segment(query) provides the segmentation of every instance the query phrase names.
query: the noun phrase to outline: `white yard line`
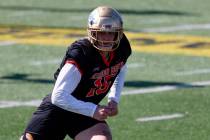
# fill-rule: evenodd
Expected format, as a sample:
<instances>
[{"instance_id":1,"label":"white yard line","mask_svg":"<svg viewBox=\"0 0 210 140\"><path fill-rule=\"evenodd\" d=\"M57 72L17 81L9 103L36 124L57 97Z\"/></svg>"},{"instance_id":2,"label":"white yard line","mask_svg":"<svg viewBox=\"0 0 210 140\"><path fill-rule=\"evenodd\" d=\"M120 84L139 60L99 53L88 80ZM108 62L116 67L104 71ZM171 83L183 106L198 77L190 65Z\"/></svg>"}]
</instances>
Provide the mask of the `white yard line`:
<instances>
[{"instance_id":1,"label":"white yard line","mask_svg":"<svg viewBox=\"0 0 210 140\"><path fill-rule=\"evenodd\" d=\"M20 106L36 106L40 105L41 101L42 100L32 100L30 101L0 101L0 108L2 108L15 107Z\"/></svg>"},{"instance_id":2,"label":"white yard line","mask_svg":"<svg viewBox=\"0 0 210 140\"><path fill-rule=\"evenodd\" d=\"M157 116L145 117L136 119L137 122L144 122L155 121L168 120L172 119L181 118L185 116L184 114L176 113L175 114L165 115Z\"/></svg>"},{"instance_id":3,"label":"white yard line","mask_svg":"<svg viewBox=\"0 0 210 140\"><path fill-rule=\"evenodd\" d=\"M40 66L50 64L57 64L61 63L62 59L60 58L56 58L58 59L46 60L40 61L42 60L36 61L30 61L29 64L35 66ZM146 65L139 63L131 63L127 65L129 69L130 68L136 68L143 67Z\"/></svg>"},{"instance_id":4,"label":"white yard line","mask_svg":"<svg viewBox=\"0 0 210 140\"><path fill-rule=\"evenodd\" d=\"M131 63L127 65L129 69L130 68L135 68L144 67L145 65L144 64L136 63Z\"/></svg>"},{"instance_id":5,"label":"white yard line","mask_svg":"<svg viewBox=\"0 0 210 140\"><path fill-rule=\"evenodd\" d=\"M166 27L152 28L144 29L141 31L146 32L157 32L155 33L160 32L172 32L177 31L192 30L199 30L204 29L202 30L210 29L210 24L208 23L206 24L189 24L181 25Z\"/></svg>"},{"instance_id":6,"label":"white yard line","mask_svg":"<svg viewBox=\"0 0 210 140\"><path fill-rule=\"evenodd\" d=\"M189 71L177 72L174 74L177 76L186 76L184 75L188 76L186 75L192 75L205 74L210 73L210 69L198 69L196 70Z\"/></svg>"},{"instance_id":7,"label":"white yard line","mask_svg":"<svg viewBox=\"0 0 210 140\"><path fill-rule=\"evenodd\" d=\"M197 86L208 86L210 85L210 81L200 81L202 82L197 82L189 83L185 85L181 85L165 86L161 86L149 88L142 88L137 90L133 90L122 92L122 95L126 95L141 94L153 93L166 91L175 90L180 89L178 88L183 88ZM29 101L0 101L0 108L14 107L21 106L38 106L41 102L41 100L33 100Z\"/></svg>"},{"instance_id":8,"label":"white yard line","mask_svg":"<svg viewBox=\"0 0 210 140\"><path fill-rule=\"evenodd\" d=\"M0 46L7 46L16 44L16 42L12 41L0 41Z\"/></svg>"},{"instance_id":9,"label":"white yard line","mask_svg":"<svg viewBox=\"0 0 210 140\"><path fill-rule=\"evenodd\" d=\"M160 92L169 91L178 89L182 88L197 86L208 86L210 85L210 81L202 81L198 82L187 83L184 85L170 85L160 86L148 88L142 88L135 90L126 91L122 92L122 95L126 95L141 94L153 93Z\"/></svg>"},{"instance_id":10,"label":"white yard line","mask_svg":"<svg viewBox=\"0 0 210 140\"><path fill-rule=\"evenodd\" d=\"M31 65L36 66L40 66L50 64L57 64L61 63L62 59L58 59L60 58L56 59L49 60L37 61L32 61L28 63Z\"/></svg>"}]
</instances>

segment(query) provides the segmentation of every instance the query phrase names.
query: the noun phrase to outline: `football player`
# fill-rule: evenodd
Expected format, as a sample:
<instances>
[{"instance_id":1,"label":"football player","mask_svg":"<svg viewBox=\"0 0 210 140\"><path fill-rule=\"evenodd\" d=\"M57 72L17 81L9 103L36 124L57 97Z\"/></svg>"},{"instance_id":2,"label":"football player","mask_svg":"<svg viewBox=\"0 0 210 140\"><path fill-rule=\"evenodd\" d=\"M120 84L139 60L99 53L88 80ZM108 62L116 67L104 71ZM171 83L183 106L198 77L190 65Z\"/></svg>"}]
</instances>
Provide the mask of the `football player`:
<instances>
[{"instance_id":1,"label":"football player","mask_svg":"<svg viewBox=\"0 0 210 140\"><path fill-rule=\"evenodd\" d=\"M120 100L120 95L123 87L126 70L126 62L131 53L131 48L128 40L123 32L123 23L120 14L113 8L105 6L99 6L90 13L88 20L88 37L80 39L71 44L68 48L61 64L54 75L56 81L52 93L46 96L43 100L41 104L34 113L25 130L21 140L63 140L67 135L76 140L111 140L112 136L108 125L106 122L106 118L118 115L118 104ZM107 105L100 105L100 101L108 94L108 101Z\"/></svg>"}]
</instances>

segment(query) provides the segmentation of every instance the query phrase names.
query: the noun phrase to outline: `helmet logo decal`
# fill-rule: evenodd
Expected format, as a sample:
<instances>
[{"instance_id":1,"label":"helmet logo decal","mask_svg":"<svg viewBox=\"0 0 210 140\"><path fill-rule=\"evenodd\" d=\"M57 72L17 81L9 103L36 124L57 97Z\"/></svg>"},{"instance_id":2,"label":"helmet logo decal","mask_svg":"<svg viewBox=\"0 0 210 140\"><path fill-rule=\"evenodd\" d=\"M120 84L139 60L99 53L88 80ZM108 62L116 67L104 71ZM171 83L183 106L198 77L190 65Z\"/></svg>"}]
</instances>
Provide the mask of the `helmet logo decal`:
<instances>
[{"instance_id":1,"label":"helmet logo decal","mask_svg":"<svg viewBox=\"0 0 210 140\"><path fill-rule=\"evenodd\" d=\"M90 23L90 25L93 25L93 20L91 20Z\"/></svg>"},{"instance_id":2,"label":"helmet logo decal","mask_svg":"<svg viewBox=\"0 0 210 140\"><path fill-rule=\"evenodd\" d=\"M92 25L96 23L96 19L92 16L90 16L89 19L89 24Z\"/></svg>"},{"instance_id":3,"label":"helmet logo decal","mask_svg":"<svg viewBox=\"0 0 210 140\"><path fill-rule=\"evenodd\" d=\"M108 30L112 29L112 25L108 24L103 24L102 26L102 30L107 30L108 28Z\"/></svg>"}]
</instances>

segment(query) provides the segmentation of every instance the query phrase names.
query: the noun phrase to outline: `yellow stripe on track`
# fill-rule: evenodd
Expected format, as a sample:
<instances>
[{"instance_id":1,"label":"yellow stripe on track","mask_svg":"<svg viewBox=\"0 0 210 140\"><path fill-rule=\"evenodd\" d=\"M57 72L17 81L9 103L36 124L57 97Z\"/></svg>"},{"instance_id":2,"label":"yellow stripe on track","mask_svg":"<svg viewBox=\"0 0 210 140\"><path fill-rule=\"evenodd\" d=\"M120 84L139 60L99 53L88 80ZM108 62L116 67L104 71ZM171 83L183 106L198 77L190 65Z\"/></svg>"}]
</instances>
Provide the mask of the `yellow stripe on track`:
<instances>
[{"instance_id":1,"label":"yellow stripe on track","mask_svg":"<svg viewBox=\"0 0 210 140\"><path fill-rule=\"evenodd\" d=\"M129 32L125 32L129 39L131 43L133 50L141 52L155 53L178 54L198 56L205 56L210 57L210 37L185 36L181 35L167 35L153 34L139 33ZM86 30L72 29L63 29L45 28L31 27L33 28L25 27L0 27L0 42L10 41L15 42L18 44L39 45L61 46L66 47L75 40L82 37L86 36L87 33Z\"/></svg>"}]
</instances>

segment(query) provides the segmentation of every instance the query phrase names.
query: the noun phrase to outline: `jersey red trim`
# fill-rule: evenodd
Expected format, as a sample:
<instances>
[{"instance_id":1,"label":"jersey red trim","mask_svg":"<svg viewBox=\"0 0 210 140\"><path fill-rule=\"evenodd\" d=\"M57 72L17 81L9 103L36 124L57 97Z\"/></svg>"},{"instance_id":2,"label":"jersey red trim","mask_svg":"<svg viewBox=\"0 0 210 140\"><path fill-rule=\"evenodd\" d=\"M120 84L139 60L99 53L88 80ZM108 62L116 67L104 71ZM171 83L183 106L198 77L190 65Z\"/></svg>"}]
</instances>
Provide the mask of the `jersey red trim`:
<instances>
[{"instance_id":1,"label":"jersey red trim","mask_svg":"<svg viewBox=\"0 0 210 140\"><path fill-rule=\"evenodd\" d=\"M110 52L110 56L108 60L106 58L105 54L101 52L100 53L101 55L103 60L107 67L108 66L109 66L111 62L114 57L114 52Z\"/></svg>"},{"instance_id":2,"label":"jersey red trim","mask_svg":"<svg viewBox=\"0 0 210 140\"><path fill-rule=\"evenodd\" d=\"M81 74L82 76L83 72L77 62L73 60L66 60L65 64L72 64L76 66Z\"/></svg>"}]
</instances>

